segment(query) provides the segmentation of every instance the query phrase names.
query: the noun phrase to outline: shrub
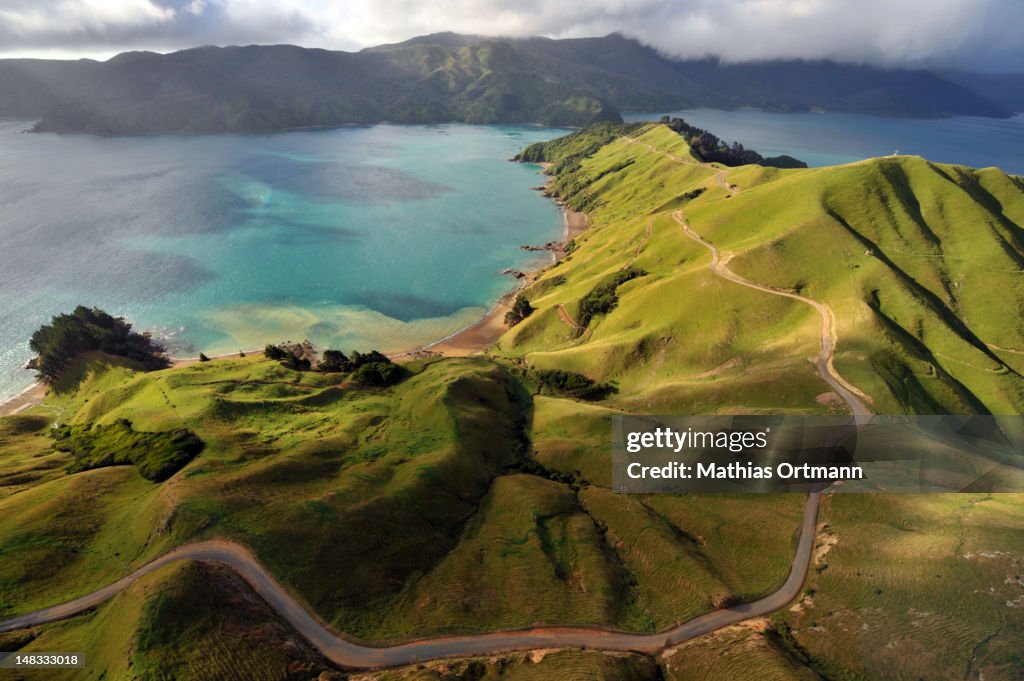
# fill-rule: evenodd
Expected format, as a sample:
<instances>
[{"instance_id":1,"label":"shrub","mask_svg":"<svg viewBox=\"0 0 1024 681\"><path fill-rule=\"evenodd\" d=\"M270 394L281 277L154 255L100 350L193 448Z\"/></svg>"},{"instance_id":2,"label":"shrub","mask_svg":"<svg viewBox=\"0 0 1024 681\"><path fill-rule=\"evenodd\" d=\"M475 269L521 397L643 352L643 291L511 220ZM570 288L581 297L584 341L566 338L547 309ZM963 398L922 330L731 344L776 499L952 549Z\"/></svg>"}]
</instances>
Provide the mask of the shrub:
<instances>
[{"instance_id":1,"label":"shrub","mask_svg":"<svg viewBox=\"0 0 1024 681\"><path fill-rule=\"evenodd\" d=\"M612 386L596 382L582 374L561 370L540 370L535 373L541 388L552 393L587 400L594 400L601 399L615 390Z\"/></svg>"},{"instance_id":2,"label":"shrub","mask_svg":"<svg viewBox=\"0 0 1024 681\"><path fill-rule=\"evenodd\" d=\"M263 354L267 359L276 360L282 360L285 358L286 354L284 350L277 346L269 343L264 349Z\"/></svg>"},{"instance_id":3,"label":"shrub","mask_svg":"<svg viewBox=\"0 0 1024 681\"><path fill-rule=\"evenodd\" d=\"M160 482L170 477L200 453L204 446L203 441L190 430L182 428L164 432L146 432L134 430L130 421L121 419L110 424L91 427L87 425L65 425L54 431L54 449L72 454L74 460L68 472L75 472L116 465L134 464L142 476L151 481Z\"/></svg>"},{"instance_id":4,"label":"shrub","mask_svg":"<svg viewBox=\"0 0 1024 681\"><path fill-rule=\"evenodd\" d=\"M687 139L689 145L701 160L707 162L717 162L727 166L738 166L748 164L757 164L782 168L806 168L808 164L789 156L781 156L766 158L754 150L746 149L738 142L734 142L730 145L713 134L707 131L689 124L682 118L663 116L660 122Z\"/></svg>"},{"instance_id":5,"label":"shrub","mask_svg":"<svg viewBox=\"0 0 1024 681\"><path fill-rule=\"evenodd\" d=\"M607 314L617 306L618 301L617 288L622 284L646 274L642 269L632 267L615 274L611 279L595 287L580 300L578 324L582 327L588 326L593 317L602 314Z\"/></svg>"},{"instance_id":6,"label":"shrub","mask_svg":"<svg viewBox=\"0 0 1024 681\"><path fill-rule=\"evenodd\" d=\"M298 371L307 371L312 368L312 364L310 360L306 358L300 357L290 350L285 350L282 365L288 368Z\"/></svg>"},{"instance_id":7,"label":"shrub","mask_svg":"<svg viewBox=\"0 0 1024 681\"><path fill-rule=\"evenodd\" d=\"M373 362L362 364L352 373L351 378L357 384L370 387L384 387L396 384L405 377L405 370L400 366L389 361L387 362Z\"/></svg>"},{"instance_id":8,"label":"shrub","mask_svg":"<svg viewBox=\"0 0 1024 681\"><path fill-rule=\"evenodd\" d=\"M353 363L343 352L335 350L325 350L320 361L317 366L317 369L322 372L332 373L349 372L353 370Z\"/></svg>"},{"instance_id":9,"label":"shrub","mask_svg":"<svg viewBox=\"0 0 1024 681\"><path fill-rule=\"evenodd\" d=\"M534 312L534 309L527 299L521 294L517 294L515 299L511 307L505 315L504 322L507 326L513 326L517 324Z\"/></svg>"},{"instance_id":10,"label":"shrub","mask_svg":"<svg viewBox=\"0 0 1024 681\"><path fill-rule=\"evenodd\" d=\"M390 358L376 350L372 350L364 354L357 351L352 352L351 361L353 368L357 369L366 364L376 363L391 364Z\"/></svg>"}]
</instances>

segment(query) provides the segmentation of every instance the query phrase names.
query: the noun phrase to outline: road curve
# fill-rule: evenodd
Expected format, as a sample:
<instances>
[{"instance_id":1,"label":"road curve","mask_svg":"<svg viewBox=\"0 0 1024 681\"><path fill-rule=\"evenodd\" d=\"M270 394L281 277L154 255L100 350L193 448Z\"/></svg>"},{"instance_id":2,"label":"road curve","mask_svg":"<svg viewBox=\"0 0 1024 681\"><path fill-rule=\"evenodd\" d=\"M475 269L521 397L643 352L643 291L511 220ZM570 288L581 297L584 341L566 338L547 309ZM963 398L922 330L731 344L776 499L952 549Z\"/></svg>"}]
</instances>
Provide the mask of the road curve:
<instances>
[{"instance_id":1,"label":"road curve","mask_svg":"<svg viewBox=\"0 0 1024 681\"><path fill-rule=\"evenodd\" d=\"M783 607L798 595L807 573L814 541L819 495L809 495L804 511L797 548L789 576L779 590L757 601L707 613L683 624L655 634L635 634L599 628L551 626L474 635L450 636L417 640L388 647L361 645L338 635L294 598L270 573L248 549L233 542L214 540L183 545L157 558L120 580L90 594L68 602L0 622L0 633L64 619L97 606L124 590L140 578L170 564L184 560L212 561L226 565L239 574L270 607L332 662L342 667L364 669L404 665L440 658L462 657L543 648L574 648L655 654L679 643L750 618L767 614Z\"/></svg>"},{"instance_id":2,"label":"road curve","mask_svg":"<svg viewBox=\"0 0 1024 681\"><path fill-rule=\"evenodd\" d=\"M866 397L861 391L841 377L834 367L833 358L837 338L834 313L829 306L804 296L754 283L733 272L721 257L718 249L690 228L680 211L675 211L671 216L680 226L684 234L709 250L712 257L710 268L715 274L734 283L760 291L797 300L814 308L821 316L821 349L815 360L815 365L820 376L841 398L848 406L857 424L865 422L873 414L864 401Z\"/></svg>"}]
</instances>

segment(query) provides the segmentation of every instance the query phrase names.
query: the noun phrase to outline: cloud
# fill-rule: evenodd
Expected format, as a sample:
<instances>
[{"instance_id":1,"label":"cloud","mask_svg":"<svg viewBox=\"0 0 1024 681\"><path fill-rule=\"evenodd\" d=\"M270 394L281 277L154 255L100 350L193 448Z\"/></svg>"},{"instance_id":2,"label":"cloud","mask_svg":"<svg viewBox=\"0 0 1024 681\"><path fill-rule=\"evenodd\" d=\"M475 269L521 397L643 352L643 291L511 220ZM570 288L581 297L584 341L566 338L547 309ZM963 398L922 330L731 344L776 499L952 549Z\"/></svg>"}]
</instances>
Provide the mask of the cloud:
<instances>
[{"instance_id":1,"label":"cloud","mask_svg":"<svg viewBox=\"0 0 1024 681\"><path fill-rule=\"evenodd\" d=\"M335 49L354 49L439 31L511 36L583 37L619 31L677 57L716 55L731 61L777 58L825 58L886 64L959 64L973 67L1024 68L1024 43L1018 36L1024 20L1024 4L1018 0L723 0L389 0L300 0L289 3L278 0L0 0L0 40L5 52L41 51L109 55L125 49L170 50L202 44L293 43Z\"/></svg>"}]
</instances>

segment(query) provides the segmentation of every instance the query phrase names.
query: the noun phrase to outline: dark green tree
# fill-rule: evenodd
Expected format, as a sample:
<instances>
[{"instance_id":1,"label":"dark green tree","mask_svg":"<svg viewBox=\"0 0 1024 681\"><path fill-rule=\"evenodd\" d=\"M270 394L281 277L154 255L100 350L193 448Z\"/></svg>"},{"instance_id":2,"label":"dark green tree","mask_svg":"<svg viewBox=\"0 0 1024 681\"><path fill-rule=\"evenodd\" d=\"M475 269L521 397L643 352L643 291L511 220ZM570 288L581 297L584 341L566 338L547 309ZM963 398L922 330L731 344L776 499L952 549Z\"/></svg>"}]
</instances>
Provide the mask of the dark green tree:
<instances>
[{"instance_id":1,"label":"dark green tree","mask_svg":"<svg viewBox=\"0 0 1024 681\"><path fill-rule=\"evenodd\" d=\"M276 360L283 360L287 354L278 345L269 344L265 346L263 353L267 359Z\"/></svg>"},{"instance_id":2,"label":"dark green tree","mask_svg":"<svg viewBox=\"0 0 1024 681\"><path fill-rule=\"evenodd\" d=\"M364 354L354 350L351 356L351 361L353 368L357 369L366 364L374 363L391 364L390 358L376 350L372 350Z\"/></svg>"},{"instance_id":3,"label":"dark green tree","mask_svg":"<svg viewBox=\"0 0 1024 681\"><path fill-rule=\"evenodd\" d=\"M396 384L404 378L406 374L404 367L390 362L374 362L363 364L351 374L351 379L357 384L370 387L384 387Z\"/></svg>"},{"instance_id":4,"label":"dark green tree","mask_svg":"<svg viewBox=\"0 0 1024 681\"><path fill-rule=\"evenodd\" d=\"M325 350L320 361L317 366L318 370L322 372L335 373L349 372L353 370L353 363L343 352L336 350Z\"/></svg>"},{"instance_id":5,"label":"dark green tree","mask_svg":"<svg viewBox=\"0 0 1024 681\"><path fill-rule=\"evenodd\" d=\"M504 319L505 324L510 327L519 323L535 311L527 299L521 294L517 294L515 299L511 307L506 313Z\"/></svg>"},{"instance_id":6,"label":"dark green tree","mask_svg":"<svg viewBox=\"0 0 1024 681\"><path fill-rule=\"evenodd\" d=\"M49 384L54 383L75 357L84 352L97 351L138 361L148 369L164 368L169 365L164 348L147 334L140 334L132 331L132 325L122 317L114 317L99 309L79 306L70 314L61 314L53 317L50 323L42 326L31 336L30 347L38 355L35 364L40 381Z\"/></svg>"}]
</instances>

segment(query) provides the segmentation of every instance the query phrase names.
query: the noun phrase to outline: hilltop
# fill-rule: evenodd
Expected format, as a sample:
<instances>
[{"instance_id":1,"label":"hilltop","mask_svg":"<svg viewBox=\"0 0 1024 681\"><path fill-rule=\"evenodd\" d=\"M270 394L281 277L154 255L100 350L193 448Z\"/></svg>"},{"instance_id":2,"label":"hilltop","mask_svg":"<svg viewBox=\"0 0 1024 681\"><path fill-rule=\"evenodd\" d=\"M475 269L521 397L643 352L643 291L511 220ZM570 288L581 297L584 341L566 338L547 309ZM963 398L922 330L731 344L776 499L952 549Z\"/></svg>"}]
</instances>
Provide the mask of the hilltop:
<instances>
[{"instance_id":1,"label":"hilltop","mask_svg":"<svg viewBox=\"0 0 1024 681\"><path fill-rule=\"evenodd\" d=\"M1010 109L965 86L924 70L884 69L861 65L800 61L727 64L716 60L676 61L621 35L579 39L500 39L447 33L432 35L352 53L290 46L200 47L164 55L147 52L124 53L106 61L0 60L0 116L38 118L37 131L78 132L113 135L170 132L260 131L382 122L532 123L575 126L620 118L620 111L677 109L703 106L730 108L749 106L776 111L832 110L892 116L937 117L956 115L1009 116Z\"/></svg>"}]
</instances>

